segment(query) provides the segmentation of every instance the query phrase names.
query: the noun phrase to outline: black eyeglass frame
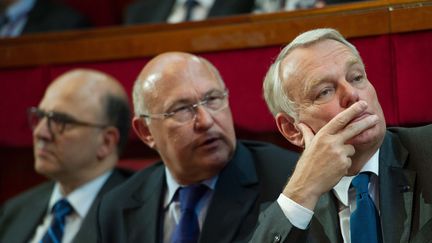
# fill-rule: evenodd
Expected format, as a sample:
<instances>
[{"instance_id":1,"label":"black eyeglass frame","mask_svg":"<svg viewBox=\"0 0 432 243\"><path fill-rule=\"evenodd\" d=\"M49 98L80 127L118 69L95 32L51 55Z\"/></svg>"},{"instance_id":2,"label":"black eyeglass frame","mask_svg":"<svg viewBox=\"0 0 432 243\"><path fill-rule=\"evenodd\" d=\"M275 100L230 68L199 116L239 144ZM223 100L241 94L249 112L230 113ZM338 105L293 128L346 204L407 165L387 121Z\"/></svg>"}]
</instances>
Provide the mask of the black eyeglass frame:
<instances>
[{"instance_id":1,"label":"black eyeglass frame","mask_svg":"<svg viewBox=\"0 0 432 243\"><path fill-rule=\"evenodd\" d=\"M48 127L50 132L54 133L51 121L59 125L60 129L58 129L58 133L61 134L64 132L66 126L69 125L81 126L98 128L103 129L111 125L106 125L86 122L78 120L71 116L65 113L52 111L47 112L40 109L36 107L31 107L27 110L29 126L33 131L43 118L47 117ZM36 125L33 121L34 116L40 120Z\"/></svg>"},{"instance_id":2,"label":"black eyeglass frame","mask_svg":"<svg viewBox=\"0 0 432 243\"><path fill-rule=\"evenodd\" d=\"M153 119L164 119L169 118L175 115L180 110L173 110L175 111L161 113L151 114L140 114L139 116L140 118ZM194 114L193 118L185 121L178 121L181 122L185 122L191 120L195 117L196 113L196 110L199 105L204 106L209 102L211 97L210 95L206 95L203 99L196 103L185 107L183 107L194 112ZM217 98L222 98L222 101L225 101L225 104L219 109L216 111L222 110L227 105L228 93L229 95L228 89L224 89L222 92L221 96Z\"/></svg>"}]
</instances>

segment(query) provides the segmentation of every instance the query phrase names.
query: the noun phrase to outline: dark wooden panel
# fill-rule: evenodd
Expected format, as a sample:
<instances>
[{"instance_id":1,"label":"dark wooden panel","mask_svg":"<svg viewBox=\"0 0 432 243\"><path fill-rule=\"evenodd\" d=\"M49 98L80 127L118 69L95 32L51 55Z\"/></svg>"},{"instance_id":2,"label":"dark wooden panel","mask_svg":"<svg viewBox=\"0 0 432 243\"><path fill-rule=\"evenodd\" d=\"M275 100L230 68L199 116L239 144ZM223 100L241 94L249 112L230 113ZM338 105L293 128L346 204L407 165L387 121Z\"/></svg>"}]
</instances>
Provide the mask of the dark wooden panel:
<instances>
[{"instance_id":1,"label":"dark wooden panel","mask_svg":"<svg viewBox=\"0 0 432 243\"><path fill-rule=\"evenodd\" d=\"M80 63L84 62L128 59L146 56L150 56L167 51L177 50L197 53L238 49L262 47L287 43L300 32L313 28L322 27L330 27L338 29L348 37L358 37L428 29L432 28L430 8L432 1L392 0L394 1L372 1L308 10L289 12L236 16L197 22L174 24L159 24L123 27L116 27L93 30L31 35L13 39L0 40L0 68L32 66L51 64Z\"/></svg>"}]
</instances>

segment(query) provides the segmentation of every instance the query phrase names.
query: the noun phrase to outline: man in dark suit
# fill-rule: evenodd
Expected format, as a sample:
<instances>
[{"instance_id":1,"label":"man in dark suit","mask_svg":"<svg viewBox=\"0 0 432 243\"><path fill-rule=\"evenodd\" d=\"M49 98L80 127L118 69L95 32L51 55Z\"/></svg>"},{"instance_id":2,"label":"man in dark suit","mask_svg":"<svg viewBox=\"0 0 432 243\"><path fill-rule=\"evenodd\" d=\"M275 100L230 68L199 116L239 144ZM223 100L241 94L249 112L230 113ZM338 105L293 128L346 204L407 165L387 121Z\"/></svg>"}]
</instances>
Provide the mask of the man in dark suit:
<instances>
[{"instance_id":1,"label":"man in dark suit","mask_svg":"<svg viewBox=\"0 0 432 243\"><path fill-rule=\"evenodd\" d=\"M143 0L137 0L128 6L126 10L125 19L125 24L152 23L171 22L171 23L184 21L186 20L187 6L186 2L191 0ZM250 13L254 10L254 0L234 0L226 1L222 0L204 1L194 0L191 4L194 6L192 12L191 20L200 20L208 18ZM212 3L209 6L208 3Z\"/></svg>"},{"instance_id":2,"label":"man in dark suit","mask_svg":"<svg viewBox=\"0 0 432 243\"><path fill-rule=\"evenodd\" d=\"M56 79L48 88L38 107L29 108L29 119L33 128L35 167L36 172L53 180L26 192L6 202L0 210L0 242L52 242L49 237L55 221L59 217L53 207L59 201L66 199L69 205L70 212L64 219L64 232L56 239L60 242L95 242L97 238L96 229L96 210L102 195L124 181L130 176L130 172L114 168L121 152L127 140L130 123L130 114L127 95L121 85L111 76L94 70L78 69L67 72Z\"/></svg>"},{"instance_id":3,"label":"man in dark suit","mask_svg":"<svg viewBox=\"0 0 432 243\"><path fill-rule=\"evenodd\" d=\"M264 92L266 101L275 118L277 126L286 139L304 150L291 177L278 200L262 213L259 224L251 242L432 242L432 184L429 179L432 172L432 126L413 128L396 128L386 130L385 119L374 88L367 78L363 62L356 48L344 39L335 29L318 29L305 32L296 38L282 50L275 62L269 69L264 82Z\"/></svg>"},{"instance_id":4,"label":"man in dark suit","mask_svg":"<svg viewBox=\"0 0 432 243\"><path fill-rule=\"evenodd\" d=\"M3 0L0 4L0 36L7 37L14 37L30 33L57 31L86 28L90 26L88 19L75 10L64 4L58 1L50 0Z\"/></svg>"},{"instance_id":5,"label":"man in dark suit","mask_svg":"<svg viewBox=\"0 0 432 243\"><path fill-rule=\"evenodd\" d=\"M136 133L144 143L158 152L162 160L151 167L138 173L126 183L103 198L98 215L101 242L182 242L182 227L194 225L193 234L186 242L229 242L247 240L254 229L260 210L279 195L278 188L282 188L297 158L297 154L267 143L240 141L236 141L232 117L228 102L228 91L216 68L205 59L187 53L173 52L159 55L153 59L144 67L135 84L133 91L135 114L132 125ZM189 223L183 224L186 214L186 201L195 196L182 196L189 188L201 188L203 192L197 197Z\"/></svg>"}]
</instances>

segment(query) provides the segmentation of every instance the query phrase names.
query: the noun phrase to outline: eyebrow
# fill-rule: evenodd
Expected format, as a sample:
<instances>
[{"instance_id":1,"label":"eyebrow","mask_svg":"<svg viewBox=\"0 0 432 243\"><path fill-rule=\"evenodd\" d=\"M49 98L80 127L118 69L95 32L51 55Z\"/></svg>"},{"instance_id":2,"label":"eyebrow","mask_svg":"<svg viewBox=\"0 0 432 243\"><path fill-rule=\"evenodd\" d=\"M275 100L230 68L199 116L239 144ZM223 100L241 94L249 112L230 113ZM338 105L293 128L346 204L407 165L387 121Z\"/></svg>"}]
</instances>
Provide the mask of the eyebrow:
<instances>
[{"instance_id":1,"label":"eyebrow","mask_svg":"<svg viewBox=\"0 0 432 243\"><path fill-rule=\"evenodd\" d=\"M181 104L188 104L188 105L193 103L196 101L192 101L195 99L187 98L181 98L174 101L167 107L166 111L170 111L173 107L178 105ZM221 90L217 88L213 88L209 90L200 97L202 98L199 98L199 102L200 101L206 98L212 93L217 91L223 92L225 89L225 87L223 87L222 91Z\"/></svg>"}]
</instances>

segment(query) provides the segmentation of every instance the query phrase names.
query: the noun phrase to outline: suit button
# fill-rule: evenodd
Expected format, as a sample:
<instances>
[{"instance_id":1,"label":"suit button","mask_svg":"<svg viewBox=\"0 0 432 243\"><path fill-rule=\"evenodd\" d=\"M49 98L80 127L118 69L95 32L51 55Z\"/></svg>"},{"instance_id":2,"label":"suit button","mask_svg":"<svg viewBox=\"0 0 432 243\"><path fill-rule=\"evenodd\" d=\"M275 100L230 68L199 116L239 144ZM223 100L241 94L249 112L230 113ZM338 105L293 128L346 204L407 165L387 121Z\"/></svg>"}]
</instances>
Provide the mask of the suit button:
<instances>
[{"instance_id":1,"label":"suit button","mask_svg":"<svg viewBox=\"0 0 432 243\"><path fill-rule=\"evenodd\" d=\"M274 235L274 241L272 242L277 243L281 241L281 236L280 235L276 235L275 237Z\"/></svg>"}]
</instances>

